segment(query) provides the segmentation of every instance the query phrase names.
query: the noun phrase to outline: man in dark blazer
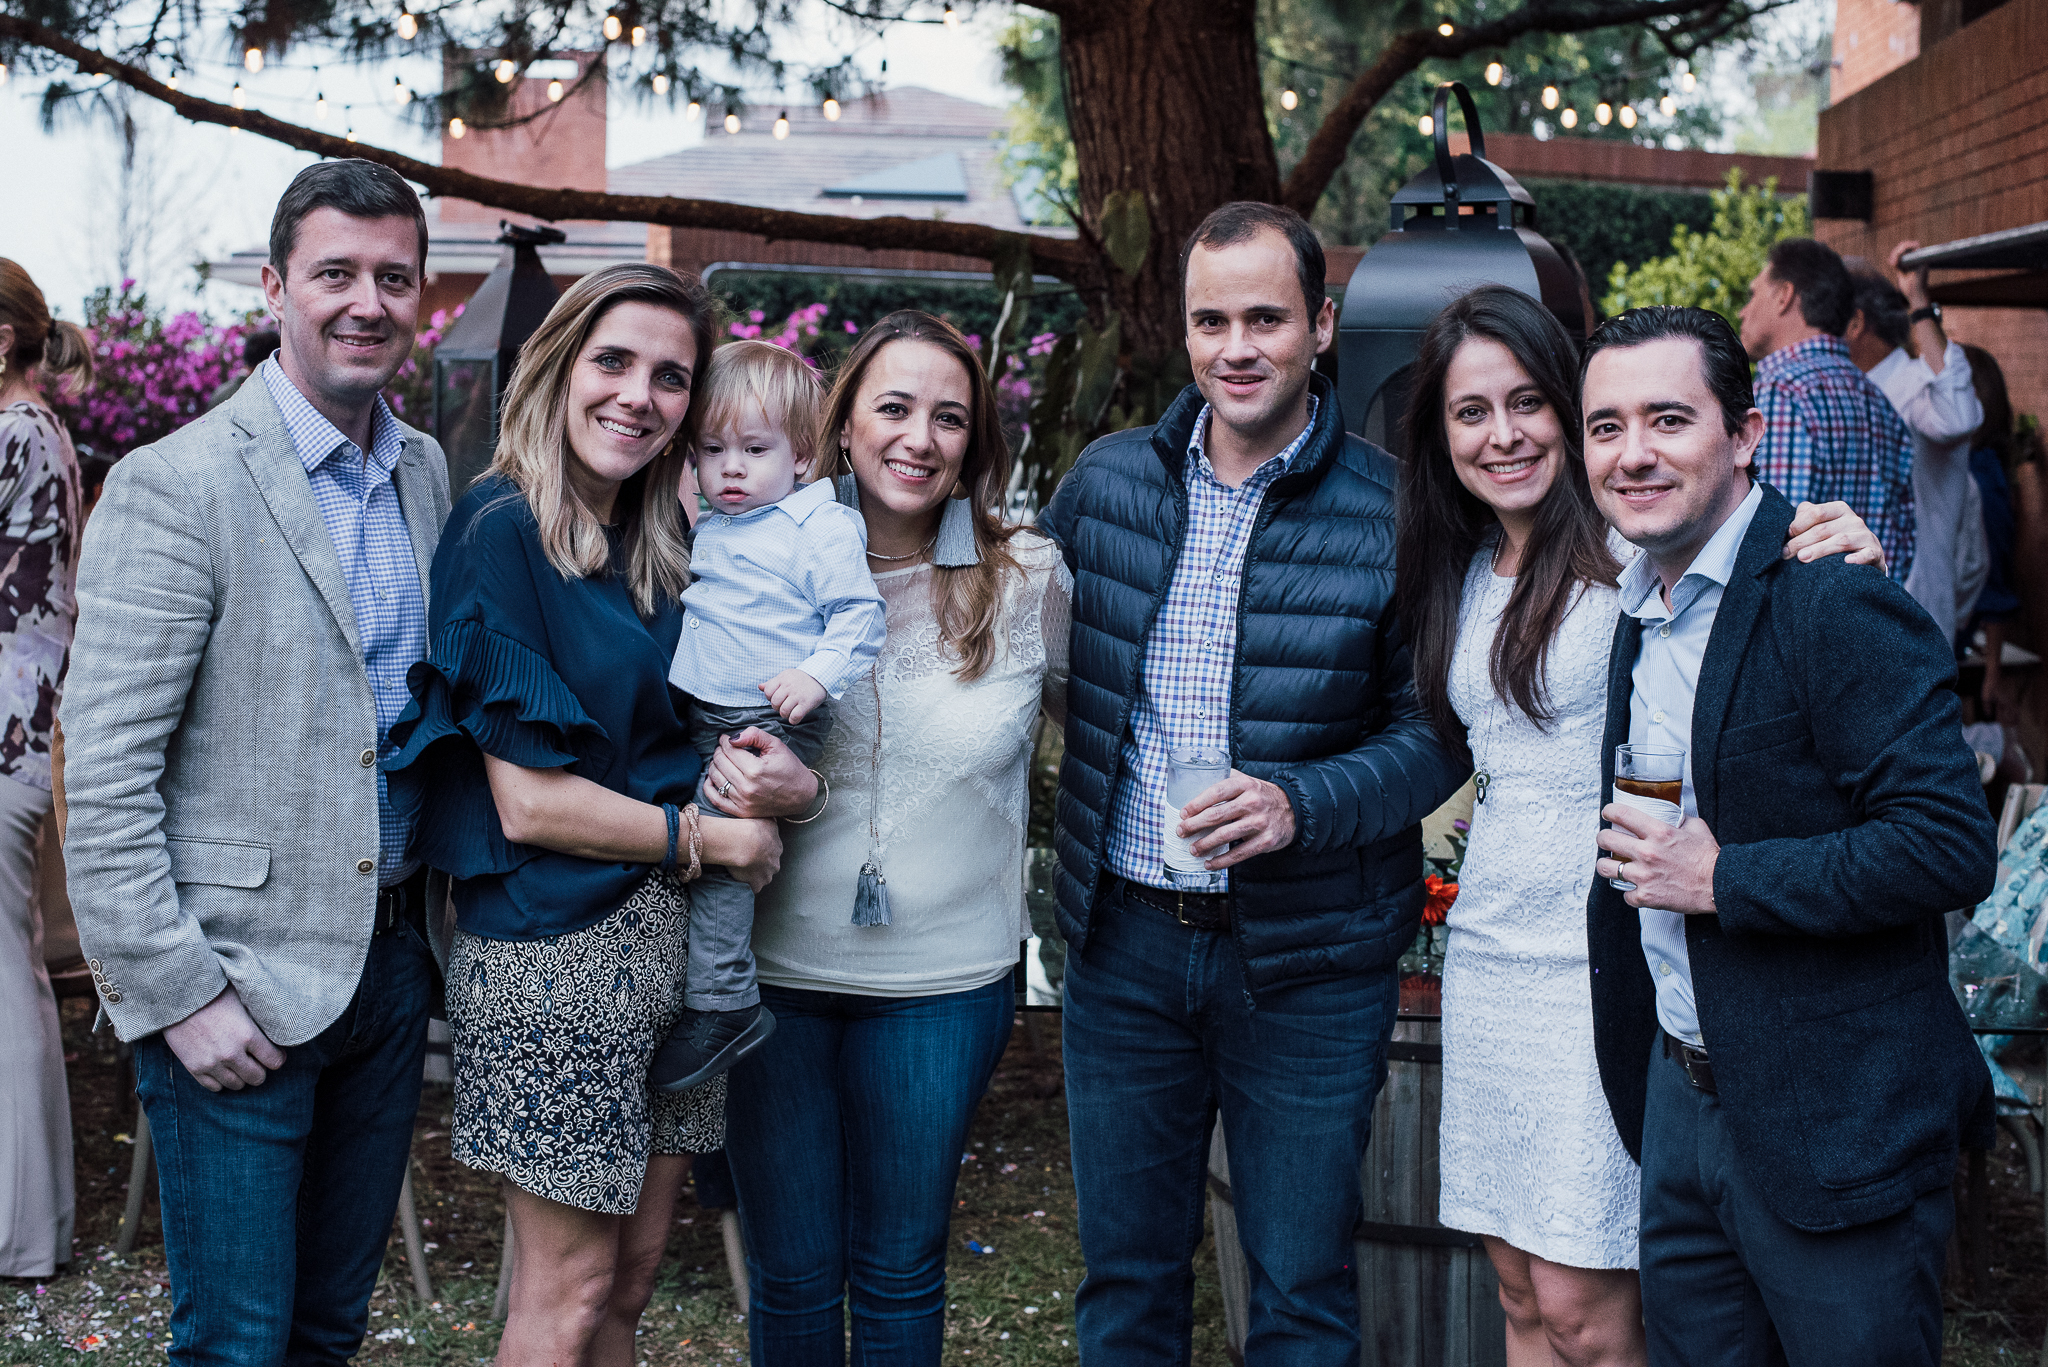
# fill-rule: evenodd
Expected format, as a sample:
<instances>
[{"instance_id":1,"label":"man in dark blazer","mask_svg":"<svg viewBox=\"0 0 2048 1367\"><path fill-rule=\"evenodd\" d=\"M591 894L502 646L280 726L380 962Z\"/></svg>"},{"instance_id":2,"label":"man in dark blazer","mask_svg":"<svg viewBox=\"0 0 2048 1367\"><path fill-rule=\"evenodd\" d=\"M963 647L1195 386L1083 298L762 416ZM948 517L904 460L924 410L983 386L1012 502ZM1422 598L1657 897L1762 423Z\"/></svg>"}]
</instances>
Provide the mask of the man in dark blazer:
<instances>
[{"instance_id":1,"label":"man in dark blazer","mask_svg":"<svg viewBox=\"0 0 2048 1367\"><path fill-rule=\"evenodd\" d=\"M1644 554L1626 569L1610 675L1605 777L1619 743L1687 752L1681 825L1630 805L1607 806L1588 913L1597 1049L1606 1094L1624 1143L1642 1164L1641 1274L1652 1364L1934 1364L1940 1359L1940 1279L1953 1213L1950 1186L1959 1142L1987 1145L1993 1137L1990 1080L1947 983L1943 913L1986 896L1994 877L1994 830L1959 723L1952 655L1928 616L1886 575L1833 558L1806 564L1780 556L1793 508L1747 471L1762 430L1741 345L1722 319L1701 309L1651 308L1621 314L1589 339L1584 374L1587 472L1602 512Z\"/></svg>"}]
</instances>

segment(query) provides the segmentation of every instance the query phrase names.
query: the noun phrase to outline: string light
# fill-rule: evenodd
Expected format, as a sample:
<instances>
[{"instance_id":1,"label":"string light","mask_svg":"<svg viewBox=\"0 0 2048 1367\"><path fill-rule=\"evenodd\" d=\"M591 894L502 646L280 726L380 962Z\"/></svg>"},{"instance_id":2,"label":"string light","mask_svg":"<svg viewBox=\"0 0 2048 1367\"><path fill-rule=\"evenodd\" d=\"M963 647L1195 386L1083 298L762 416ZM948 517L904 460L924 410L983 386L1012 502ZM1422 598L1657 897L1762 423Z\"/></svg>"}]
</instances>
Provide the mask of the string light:
<instances>
[{"instance_id":1,"label":"string light","mask_svg":"<svg viewBox=\"0 0 2048 1367\"><path fill-rule=\"evenodd\" d=\"M839 120L842 110L839 102L834 98L829 97L824 100L822 107L822 112L827 121L835 122Z\"/></svg>"},{"instance_id":2,"label":"string light","mask_svg":"<svg viewBox=\"0 0 2048 1367\"><path fill-rule=\"evenodd\" d=\"M180 72L174 69L170 74L166 82L167 88L174 93L179 89ZM0 82L4 82L4 74L0 74ZM4 73L4 67L0 67L0 73Z\"/></svg>"},{"instance_id":3,"label":"string light","mask_svg":"<svg viewBox=\"0 0 2048 1367\"><path fill-rule=\"evenodd\" d=\"M1666 117L1675 116L1677 109L1677 101L1674 96L1667 94L1660 99L1659 106L1660 110Z\"/></svg>"},{"instance_id":4,"label":"string light","mask_svg":"<svg viewBox=\"0 0 2048 1367\"><path fill-rule=\"evenodd\" d=\"M1595 116L1596 122L1603 127L1609 124L1613 117L1613 108L1607 101L1601 101L1596 105Z\"/></svg>"},{"instance_id":5,"label":"string light","mask_svg":"<svg viewBox=\"0 0 2048 1367\"><path fill-rule=\"evenodd\" d=\"M1496 86L1500 85L1504 75L1504 67L1500 62L1496 61L1488 64L1485 70L1485 79L1490 86Z\"/></svg>"},{"instance_id":6,"label":"string light","mask_svg":"<svg viewBox=\"0 0 2048 1367\"><path fill-rule=\"evenodd\" d=\"M724 120L724 129L730 135L735 135L739 133L741 128L741 122L739 116L732 107L729 105Z\"/></svg>"},{"instance_id":7,"label":"string light","mask_svg":"<svg viewBox=\"0 0 2048 1367\"><path fill-rule=\"evenodd\" d=\"M779 116L773 126L772 132L775 139L780 140L786 140L790 132L790 125L787 112L783 111Z\"/></svg>"},{"instance_id":8,"label":"string light","mask_svg":"<svg viewBox=\"0 0 2048 1367\"><path fill-rule=\"evenodd\" d=\"M1433 136L1435 129L1433 115L1424 114L1418 121L1418 131L1425 137Z\"/></svg>"},{"instance_id":9,"label":"string light","mask_svg":"<svg viewBox=\"0 0 2048 1367\"><path fill-rule=\"evenodd\" d=\"M1297 108L1299 101L1298 93L1291 88L1283 89L1279 99L1280 105L1285 110L1291 111Z\"/></svg>"},{"instance_id":10,"label":"string light","mask_svg":"<svg viewBox=\"0 0 2048 1367\"><path fill-rule=\"evenodd\" d=\"M1543 90L1541 96L1541 103L1546 110L1554 110L1558 107L1560 100L1560 95L1556 85L1547 85Z\"/></svg>"},{"instance_id":11,"label":"string light","mask_svg":"<svg viewBox=\"0 0 2048 1367\"><path fill-rule=\"evenodd\" d=\"M416 37L418 32L418 22L414 15L407 11L399 16L396 27L398 35L402 40L410 41Z\"/></svg>"},{"instance_id":12,"label":"string light","mask_svg":"<svg viewBox=\"0 0 2048 1367\"><path fill-rule=\"evenodd\" d=\"M686 116L690 118L695 118L701 113L701 105L699 101L693 99L689 101L686 112Z\"/></svg>"},{"instance_id":13,"label":"string light","mask_svg":"<svg viewBox=\"0 0 2048 1367\"><path fill-rule=\"evenodd\" d=\"M0 85L5 85L8 78L8 70L7 66L4 62L0 62ZM173 78L175 80L175 73Z\"/></svg>"},{"instance_id":14,"label":"string light","mask_svg":"<svg viewBox=\"0 0 2048 1367\"><path fill-rule=\"evenodd\" d=\"M1569 129L1576 127L1578 120L1576 109L1567 107L1562 113L1559 119L1560 123L1564 128Z\"/></svg>"},{"instance_id":15,"label":"string light","mask_svg":"<svg viewBox=\"0 0 2048 1367\"><path fill-rule=\"evenodd\" d=\"M1682 90L1687 93L1693 92L1696 85L1696 75L1688 70L1682 73L1680 80Z\"/></svg>"},{"instance_id":16,"label":"string light","mask_svg":"<svg viewBox=\"0 0 2048 1367\"><path fill-rule=\"evenodd\" d=\"M449 135L456 140L460 140L466 135L467 129L464 120L459 117L455 117L450 120L448 128Z\"/></svg>"},{"instance_id":17,"label":"string light","mask_svg":"<svg viewBox=\"0 0 2048 1367\"><path fill-rule=\"evenodd\" d=\"M631 45L636 48L644 45L646 37L646 30L644 26L635 25L631 31L630 36Z\"/></svg>"},{"instance_id":18,"label":"string light","mask_svg":"<svg viewBox=\"0 0 2048 1367\"><path fill-rule=\"evenodd\" d=\"M559 102L565 94L562 82L558 79L554 79L549 82L547 89L547 95L550 102Z\"/></svg>"},{"instance_id":19,"label":"string light","mask_svg":"<svg viewBox=\"0 0 2048 1367\"><path fill-rule=\"evenodd\" d=\"M237 80L231 92L230 101L233 108L240 110L245 108L245 97L242 85Z\"/></svg>"},{"instance_id":20,"label":"string light","mask_svg":"<svg viewBox=\"0 0 2048 1367\"><path fill-rule=\"evenodd\" d=\"M667 94L670 87L670 79L665 73L656 73L652 79L652 87L655 94L662 95Z\"/></svg>"},{"instance_id":21,"label":"string light","mask_svg":"<svg viewBox=\"0 0 2048 1367\"><path fill-rule=\"evenodd\" d=\"M347 129L346 136L346 142L353 144L358 140L352 126Z\"/></svg>"},{"instance_id":22,"label":"string light","mask_svg":"<svg viewBox=\"0 0 2048 1367\"><path fill-rule=\"evenodd\" d=\"M262 50L258 47L251 46L245 50L243 61L246 70L252 74L261 72L264 65L264 58Z\"/></svg>"},{"instance_id":23,"label":"string light","mask_svg":"<svg viewBox=\"0 0 2048 1367\"><path fill-rule=\"evenodd\" d=\"M603 34L607 41L617 41L623 32L622 20L615 14L607 16L603 24Z\"/></svg>"},{"instance_id":24,"label":"string light","mask_svg":"<svg viewBox=\"0 0 2048 1367\"><path fill-rule=\"evenodd\" d=\"M1455 32L1455 26L1449 22L1444 22L1439 24L1437 30L1442 37L1451 37Z\"/></svg>"},{"instance_id":25,"label":"string light","mask_svg":"<svg viewBox=\"0 0 2048 1367\"><path fill-rule=\"evenodd\" d=\"M943 25L949 29L958 29L960 25L960 20L957 12L951 4L946 4L942 18Z\"/></svg>"},{"instance_id":26,"label":"string light","mask_svg":"<svg viewBox=\"0 0 2048 1367\"><path fill-rule=\"evenodd\" d=\"M323 91L316 95L315 115L317 120L324 121L327 115L328 108Z\"/></svg>"},{"instance_id":27,"label":"string light","mask_svg":"<svg viewBox=\"0 0 2048 1367\"><path fill-rule=\"evenodd\" d=\"M399 78L395 77L392 97L395 104L403 106L411 102L412 94Z\"/></svg>"},{"instance_id":28,"label":"string light","mask_svg":"<svg viewBox=\"0 0 2048 1367\"><path fill-rule=\"evenodd\" d=\"M1618 117L1622 127L1631 129L1635 127L1638 121L1637 113L1633 106L1623 105L1619 111Z\"/></svg>"}]
</instances>

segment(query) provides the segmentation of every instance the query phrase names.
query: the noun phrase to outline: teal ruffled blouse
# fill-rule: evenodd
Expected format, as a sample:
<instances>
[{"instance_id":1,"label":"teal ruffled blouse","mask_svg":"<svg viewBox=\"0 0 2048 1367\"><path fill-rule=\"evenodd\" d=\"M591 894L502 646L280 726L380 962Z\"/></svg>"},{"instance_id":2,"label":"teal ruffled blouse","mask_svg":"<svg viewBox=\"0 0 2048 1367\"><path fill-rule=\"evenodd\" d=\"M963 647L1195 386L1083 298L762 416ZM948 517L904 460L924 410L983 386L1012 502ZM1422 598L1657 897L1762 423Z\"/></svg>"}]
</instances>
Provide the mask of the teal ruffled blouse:
<instances>
[{"instance_id":1,"label":"teal ruffled blouse","mask_svg":"<svg viewBox=\"0 0 2048 1367\"><path fill-rule=\"evenodd\" d=\"M2048 974L2048 943L2037 942L2032 933L2038 920L2048 911L2048 804L2043 804L2020 824L1999 858L1998 876L1992 895L1979 905L1973 916L1974 925L2027 963ZM1995 1088L2001 1099L2025 1103L2025 1094L1998 1063L1995 1056L2014 1037L2007 1035L1980 1035L1977 1041L1990 1066Z\"/></svg>"},{"instance_id":2,"label":"teal ruffled blouse","mask_svg":"<svg viewBox=\"0 0 2048 1367\"><path fill-rule=\"evenodd\" d=\"M528 768L562 768L614 791L649 803L691 802L703 763L688 741L686 699L666 681L684 617L679 603L664 605L651 620L639 616L621 575L567 580L548 562L529 504L511 483L494 476L478 483L454 505L432 566L428 657L408 673L413 700L390 733L397 751L385 764L392 803L415 818L412 855L451 875L458 923L463 930L496 939L529 940L586 929L621 906L651 865L595 861L506 840L485 776L483 754Z\"/></svg>"}]
</instances>

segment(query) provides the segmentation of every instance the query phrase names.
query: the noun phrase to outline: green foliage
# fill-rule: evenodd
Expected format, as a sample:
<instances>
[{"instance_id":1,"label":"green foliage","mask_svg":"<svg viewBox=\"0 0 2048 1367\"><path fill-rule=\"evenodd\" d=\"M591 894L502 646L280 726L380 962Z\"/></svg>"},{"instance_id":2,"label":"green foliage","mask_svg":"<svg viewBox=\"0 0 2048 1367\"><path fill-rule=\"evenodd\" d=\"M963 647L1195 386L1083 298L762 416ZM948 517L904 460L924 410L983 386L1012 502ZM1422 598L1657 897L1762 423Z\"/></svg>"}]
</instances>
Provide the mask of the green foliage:
<instances>
[{"instance_id":1,"label":"green foliage","mask_svg":"<svg viewBox=\"0 0 2048 1367\"><path fill-rule=\"evenodd\" d=\"M1749 283L1762 268L1769 248L1781 239L1811 235L1805 198L1778 195L1775 178L1744 189L1739 170L1730 170L1726 189L1714 192L1711 230L1702 234L1683 224L1673 231L1670 253L1634 269L1617 264L1609 278L1610 289L1600 306L1611 316L1628 308L1649 305L1687 305L1713 309L1739 329L1738 312L1747 299Z\"/></svg>"},{"instance_id":2,"label":"green foliage","mask_svg":"<svg viewBox=\"0 0 2048 1367\"><path fill-rule=\"evenodd\" d=\"M1009 127L1002 136L1004 151L1002 164L1007 185L1016 190L1031 222L1043 226L1073 226L1078 199L1078 165L1065 114L1064 89L1059 63L1059 33L1057 19L1034 13L1010 23L997 41L1004 82L1020 94L1009 109Z\"/></svg>"},{"instance_id":3,"label":"green foliage","mask_svg":"<svg viewBox=\"0 0 2048 1367\"><path fill-rule=\"evenodd\" d=\"M1583 182L1524 180L1537 205L1536 230L1559 245L1569 248L1584 270L1591 289L1596 291L1606 283L1617 265L1635 268L1670 251L1674 231L1682 225L1697 233L1710 229L1715 208L1709 193Z\"/></svg>"}]
</instances>

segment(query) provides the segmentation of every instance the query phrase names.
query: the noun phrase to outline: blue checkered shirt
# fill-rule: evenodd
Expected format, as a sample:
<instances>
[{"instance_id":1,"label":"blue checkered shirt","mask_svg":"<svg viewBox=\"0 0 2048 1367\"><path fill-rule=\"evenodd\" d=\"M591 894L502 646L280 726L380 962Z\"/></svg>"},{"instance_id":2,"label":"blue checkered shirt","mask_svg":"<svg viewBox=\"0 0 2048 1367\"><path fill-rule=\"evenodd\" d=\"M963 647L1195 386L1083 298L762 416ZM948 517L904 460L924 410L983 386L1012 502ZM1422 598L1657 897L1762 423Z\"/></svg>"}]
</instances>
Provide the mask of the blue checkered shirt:
<instances>
[{"instance_id":1,"label":"blue checkered shirt","mask_svg":"<svg viewBox=\"0 0 2048 1367\"><path fill-rule=\"evenodd\" d=\"M1309 423L1295 440L1234 489L1221 484L1203 447L1212 410L1206 404L1198 417L1185 457L1183 474L1188 496L1184 538L1172 580L1146 643L1139 692L1121 754L1120 776L1112 804L1107 854L1110 871L1127 880L1156 887L1169 887L1163 871L1162 823L1169 749L1201 747L1232 755L1230 723L1238 638L1242 572L1251 535L1268 486L1289 468L1314 430L1316 398L1309 396ZM1227 870L1218 886L1227 886Z\"/></svg>"},{"instance_id":2,"label":"blue checkered shirt","mask_svg":"<svg viewBox=\"0 0 2048 1367\"><path fill-rule=\"evenodd\" d=\"M426 645L425 602L410 535L391 476L405 446L399 424L382 397L377 400L369 458L305 398L272 358L259 369L286 425L339 558L350 593L366 672L374 698L378 755L381 761L395 753L388 731L411 700L405 677L412 664L424 658ZM380 824L380 887L403 881L416 865L406 858L411 826L389 802L386 777L380 762L377 772Z\"/></svg>"},{"instance_id":3,"label":"blue checkered shirt","mask_svg":"<svg viewBox=\"0 0 2048 1367\"><path fill-rule=\"evenodd\" d=\"M1916 549L1912 436L1882 390L1854 367L1844 340L1821 334L1773 352L1758 363L1755 402L1765 419L1765 432L1755 456L1755 472L1793 503L1843 501L1866 522L1885 551L1891 577L1902 584L1910 570Z\"/></svg>"}]
</instances>

